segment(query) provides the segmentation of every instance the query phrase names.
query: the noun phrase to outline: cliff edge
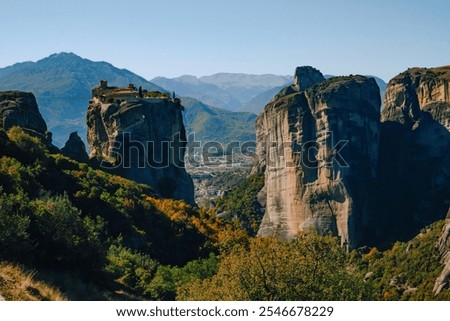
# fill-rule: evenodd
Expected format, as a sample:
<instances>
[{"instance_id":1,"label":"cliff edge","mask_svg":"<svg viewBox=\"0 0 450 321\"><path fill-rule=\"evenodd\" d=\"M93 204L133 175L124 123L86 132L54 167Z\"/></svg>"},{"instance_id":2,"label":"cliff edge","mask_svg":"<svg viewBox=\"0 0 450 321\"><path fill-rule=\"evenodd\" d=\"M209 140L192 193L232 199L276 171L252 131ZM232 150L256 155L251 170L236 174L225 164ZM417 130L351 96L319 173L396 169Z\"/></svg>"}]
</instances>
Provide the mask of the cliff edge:
<instances>
[{"instance_id":1,"label":"cliff edge","mask_svg":"<svg viewBox=\"0 0 450 321\"><path fill-rule=\"evenodd\" d=\"M186 141L185 129L182 118L182 107L178 101L166 98L132 99L108 103L96 98L91 99L87 112L88 140L91 151L90 156L105 160L104 166L111 167L119 174L134 181L150 185L157 193L166 198L181 199L194 204L194 189L192 179L187 173L184 166L184 157Z\"/></svg>"},{"instance_id":2,"label":"cliff edge","mask_svg":"<svg viewBox=\"0 0 450 321\"><path fill-rule=\"evenodd\" d=\"M0 93L0 126L7 130L14 126L19 126L26 130L35 136L38 136L51 145L51 133L47 132L47 126L38 108L35 97L33 93L17 91L4 91Z\"/></svg>"},{"instance_id":3,"label":"cliff edge","mask_svg":"<svg viewBox=\"0 0 450 321\"><path fill-rule=\"evenodd\" d=\"M308 66L296 68L294 84L283 89L265 108L256 120L257 136L257 161L253 172L265 172L265 214L258 234L263 236L277 233L288 240L301 230L312 228L323 234L332 233L341 237L341 242L352 248L358 245L363 237L362 227L369 218L370 199L368 195L372 193L378 154L379 118L380 100L379 89L374 79L360 76L337 77L326 80L318 70Z\"/></svg>"},{"instance_id":4,"label":"cliff edge","mask_svg":"<svg viewBox=\"0 0 450 321\"><path fill-rule=\"evenodd\" d=\"M378 196L377 203L381 205L377 215L378 229L377 239L386 241L403 240L411 238L423 227L439 219L445 218L450 204L450 65L436 68L411 68L395 77L388 83L385 95L385 107L381 114L380 155L378 170Z\"/></svg>"}]
</instances>

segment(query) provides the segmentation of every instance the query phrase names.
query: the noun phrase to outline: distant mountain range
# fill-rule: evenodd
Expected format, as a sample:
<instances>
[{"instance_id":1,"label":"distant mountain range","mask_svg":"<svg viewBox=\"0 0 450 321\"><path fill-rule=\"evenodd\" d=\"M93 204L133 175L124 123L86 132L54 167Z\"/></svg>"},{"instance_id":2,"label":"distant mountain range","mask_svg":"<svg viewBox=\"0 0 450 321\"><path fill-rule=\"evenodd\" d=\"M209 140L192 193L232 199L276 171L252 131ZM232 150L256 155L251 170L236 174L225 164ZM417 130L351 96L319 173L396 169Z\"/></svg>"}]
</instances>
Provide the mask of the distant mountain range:
<instances>
[{"instance_id":1,"label":"distant mountain range","mask_svg":"<svg viewBox=\"0 0 450 321\"><path fill-rule=\"evenodd\" d=\"M192 97L209 105L218 107L232 111L243 111L258 114L262 111L265 106L281 89L291 84L293 80L293 76L284 76L269 74L261 75L257 75L237 73L218 73L213 75L200 77L189 75L173 78L156 77L150 81L170 91L175 91L178 95ZM385 89L387 84L381 78L369 75L375 79L380 89L380 94L383 98ZM325 78L335 77L333 75L325 75Z\"/></svg>"},{"instance_id":2,"label":"distant mountain range","mask_svg":"<svg viewBox=\"0 0 450 321\"><path fill-rule=\"evenodd\" d=\"M215 141L225 143L236 141L244 142L247 141L255 141L255 123L256 115L248 112L233 112L219 108L207 105L193 98L188 97L184 97L181 104L185 107L184 122L188 133L195 133L195 140L202 142Z\"/></svg>"},{"instance_id":3,"label":"distant mountain range","mask_svg":"<svg viewBox=\"0 0 450 321\"><path fill-rule=\"evenodd\" d=\"M86 137L86 112L92 88L99 84L99 80L104 79L108 80L109 84L116 86L125 86L131 83L149 90L166 91L163 88L125 69L119 69L106 62L95 62L80 57L73 53L62 53L52 55L36 62L24 62L0 69L0 90L14 90L29 91L35 94L40 110L53 136L54 144L61 147L63 146L71 132L77 131L84 141ZM248 113L234 113L207 105L193 99L186 98L182 100L186 105L185 120L188 131L193 130L197 132L196 139L214 139L225 143L227 139L238 140L254 139L254 120L256 116ZM214 85L208 85L212 88L219 88ZM178 96L183 96L181 92L177 91ZM172 92L172 88L166 87ZM224 98L218 97L218 101Z\"/></svg>"},{"instance_id":4,"label":"distant mountain range","mask_svg":"<svg viewBox=\"0 0 450 321\"><path fill-rule=\"evenodd\" d=\"M259 94L254 97L243 106L242 109L244 111L251 112L257 114L258 114L262 111L265 106L279 91L285 87L284 85L280 86L269 89Z\"/></svg>"},{"instance_id":5,"label":"distant mountain range","mask_svg":"<svg viewBox=\"0 0 450 321\"><path fill-rule=\"evenodd\" d=\"M282 76L269 74L261 75L257 75L238 73L218 73L210 76L197 77L190 75L186 75L176 78L170 78L158 77L151 80L154 83L170 91L174 91L181 96L187 96L195 98L207 104L233 111L249 111L259 113L266 104L268 100L262 99L259 108L249 107L246 105L258 96L268 91L273 93L275 88L281 88L286 85L292 83L292 76Z\"/></svg>"},{"instance_id":6,"label":"distant mountain range","mask_svg":"<svg viewBox=\"0 0 450 321\"><path fill-rule=\"evenodd\" d=\"M8 67L0 69L0 90L17 90L33 92L36 97L40 110L49 128L53 133L54 143L59 146L63 146L70 132L77 131L84 140L86 136L86 112L92 88L98 85L100 79L107 79L112 85L125 86L132 82L137 86L141 86L149 90L156 90L163 91L162 88L125 69L119 69L106 62L95 62L80 57L72 53L57 53L36 62L28 62L18 63Z\"/></svg>"},{"instance_id":7,"label":"distant mountain range","mask_svg":"<svg viewBox=\"0 0 450 321\"><path fill-rule=\"evenodd\" d=\"M104 79L114 86L126 86L130 83L148 90L176 92L177 96L182 97L186 108L185 121L188 133L195 131L197 140L216 140L223 143L233 140L245 141L255 137L254 120L256 116L280 89L293 82L292 76L274 75L270 74L260 75L237 73L218 73L213 75L200 77L187 75L176 78L157 77L149 81L125 69L120 69L107 62L96 62L80 57L73 53L61 52L35 62L22 62L0 69L0 90L17 90L33 92L36 97L40 110L53 136L54 144L62 147L71 132L77 131L84 141L86 137L86 112L92 88L98 85L100 80ZM375 77L383 95L386 86L385 82L379 78Z\"/></svg>"}]
</instances>

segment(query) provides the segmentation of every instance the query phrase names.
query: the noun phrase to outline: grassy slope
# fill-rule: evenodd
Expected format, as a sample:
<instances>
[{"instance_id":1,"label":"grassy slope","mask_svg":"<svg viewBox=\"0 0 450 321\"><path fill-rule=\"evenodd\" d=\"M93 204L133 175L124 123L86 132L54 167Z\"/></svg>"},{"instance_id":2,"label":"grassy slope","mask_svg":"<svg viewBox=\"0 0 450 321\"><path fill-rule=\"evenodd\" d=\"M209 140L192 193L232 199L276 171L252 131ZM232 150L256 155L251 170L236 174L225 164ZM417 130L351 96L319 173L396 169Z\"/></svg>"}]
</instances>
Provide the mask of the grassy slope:
<instances>
[{"instance_id":1,"label":"grassy slope","mask_svg":"<svg viewBox=\"0 0 450 321\"><path fill-rule=\"evenodd\" d=\"M4 262L0 262L0 294L5 300L12 301L19 301L23 300L30 301L46 300L57 301L66 300L66 297L58 290L41 281L37 280L33 272L27 272L22 268L14 264Z\"/></svg>"}]
</instances>

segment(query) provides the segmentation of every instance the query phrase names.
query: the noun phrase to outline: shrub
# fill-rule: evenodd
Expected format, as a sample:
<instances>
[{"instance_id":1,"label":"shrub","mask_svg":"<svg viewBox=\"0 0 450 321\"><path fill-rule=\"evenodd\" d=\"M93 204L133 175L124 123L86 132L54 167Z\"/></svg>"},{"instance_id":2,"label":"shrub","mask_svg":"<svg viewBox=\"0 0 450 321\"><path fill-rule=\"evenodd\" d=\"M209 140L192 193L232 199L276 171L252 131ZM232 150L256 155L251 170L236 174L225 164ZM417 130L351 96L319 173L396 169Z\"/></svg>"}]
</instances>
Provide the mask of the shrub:
<instances>
[{"instance_id":1,"label":"shrub","mask_svg":"<svg viewBox=\"0 0 450 321\"><path fill-rule=\"evenodd\" d=\"M14 258L23 257L28 253L31 248L28 231L30 220L27 214L29 210L28 207L28 198L23 193L15 194L4 194L2 191L2 187L0 185L0 256L7 258Z\"/></svg>"},{"instance_id":2,"label":"shrub","mask_svg":"<svg viewBox=\"0 0 450 321\"><path fill-rule=\"evenodd\" d=\"M336 238L330 236L324 237L313 234L302 234L296 239L289 243L280 241L275 238L258 238L250 239L249 247L242 247L236 248L221 260L217 274L202 281L195 280L180 289L178 298L184 300L274 300L278 301L291 300L349 300L370 299L371 295L369 289L358 275L352 273L346 263L346 253L340 246Z\"/></svg>"},{"instance_id":3,"label":"shrub","mask_svg":"<svg viewBox=\"0 0 450 321\"><path fill-rule=\"evenodd\" d=\"M221 198L216 198L216 208L218 212L227 212L235 219L238 226L239 227L245 230L252 236L256 235L263 216L263 210L257 199L257 195L258 193L264 185L264 175L259 174L255 174L244 179L235 186Z\"/></svg>"},{"instance_id":4,"label":"shrub","mask_svg":"<svg viewBox=\"0 0 450 321\"><path fill-rule=\"evenodd\" d=\"M104 265L101 259L104 255L104 245L101 240L104 227L103 221L99 218L95 220L88 217L82 218L81 213L77 208L72 205L66 194L66 195L33 200L32 204L34 213L32 224L32 233L34 238L39 241L37 249L40 256L41 263L47 265L60 265L72 268L77 268L81 271L95 271L99 269Z\"/></svg>"},{"instance_id":5,"label":"shrub","mask_svg":"<svg viewBox=\"0 0 450 321\"><path fill-rule=\"evenodd\" d=\"M107 263L105 271L112 274L113 278L119 283L140 294L142 294L153 277L157 267L158 263L147 255L132 250L121 245L119 240L110 246L107 255Z\"/></svg>"},{"instance_id":6,"label":"shrub","mask_svg":"<svg viewBox=\"0 0 450 321\"><path fill-rule=\"evenodd\" d=\"M184 267L174 267L159 265L155 275L151 282L147 287L145 293L150 296L154 300L175 300L177 295L177 291L184 285L195 280L201 281L206 278L211 277L217 272L218 260L216 256L212 252L207 259L200 259L188 262Z\"/></svg>"},{"instance_id":7,"label":"shrub","mask_svg":"<svg viewBox=\"0 0 450 321\"><path fill-rule=\"evenodd\" d=\"M11 142L13 142L20 152L19 158L23 161L30 164L38 160L42 161L47 160L48 152L47 148L45 146L39 139L28 134L22 129L19 127L12 127L8 132L8 136Z\"/></svg>"}]
</instances>

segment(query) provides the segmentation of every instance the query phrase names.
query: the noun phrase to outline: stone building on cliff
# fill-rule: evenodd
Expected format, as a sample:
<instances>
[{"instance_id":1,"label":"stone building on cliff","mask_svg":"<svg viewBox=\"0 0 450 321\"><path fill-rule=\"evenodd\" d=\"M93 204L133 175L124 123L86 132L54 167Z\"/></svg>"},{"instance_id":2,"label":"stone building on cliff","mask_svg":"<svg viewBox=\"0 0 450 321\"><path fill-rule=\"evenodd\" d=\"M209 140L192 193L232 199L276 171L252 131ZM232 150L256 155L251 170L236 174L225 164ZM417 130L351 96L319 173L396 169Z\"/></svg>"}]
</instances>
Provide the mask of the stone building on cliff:
<instances>
[{"instance_id":1,"label":"stone building on cliff","mask_svg":"<svg viewBox=\"0 0 450 321\"><path fill-rule=\"evenodd\" d=\"M98 99L104 103L108 103L126 101L134 101L140 99L169 99L169 97L166 93L162 93L158 91L151 91L143 90L140 87L139 90L131 83L126 87L108 86L108 80L100 80L100 85L92 89L92 99Z\"/></svg>"}]
</instances>

